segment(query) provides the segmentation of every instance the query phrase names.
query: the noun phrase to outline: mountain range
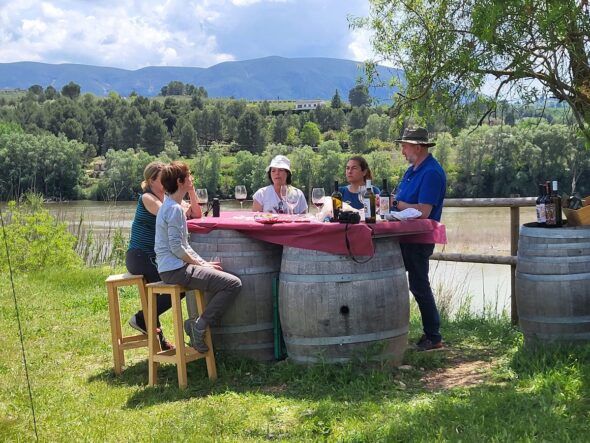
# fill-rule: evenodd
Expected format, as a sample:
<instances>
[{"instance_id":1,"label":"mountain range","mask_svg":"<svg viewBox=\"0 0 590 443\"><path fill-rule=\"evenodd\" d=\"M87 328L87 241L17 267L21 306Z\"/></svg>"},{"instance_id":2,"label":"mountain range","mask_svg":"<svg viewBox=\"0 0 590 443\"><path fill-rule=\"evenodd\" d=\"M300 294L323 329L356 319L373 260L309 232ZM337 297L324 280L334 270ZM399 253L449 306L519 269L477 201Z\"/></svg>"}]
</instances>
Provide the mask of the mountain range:
<instances>
[{"instance_id":1,"label":"mountain range","mask_svg":"<svg viewBox=\"0 0 590 443\"><path fill-rule=\"evenodd\" d=\"M91 93L102 96L114 91L121 95L126 96L133 92L145 96L153 96L159 94L162 87L175 80L205 87L210 97L231 97L250 100L277 99L285 100L302 99L330 99L337 88L344 101L359 78L364 77L363 64L355 61L331 58L288 58L272 56L251 60L224 62L207 68L189 67L150 67L134 70L75 64L51 64L32 62L0 63L0 89L26 89L35 83L44 87L51 85L58 89L71 81L80 85L83 93ZM394 91L391 87L370 88L371 95L379 101L389 101ZM380 81L386 82L393 76L399 75L401 71L379 65L378 70Z\"/></svg>"}]
</instances>

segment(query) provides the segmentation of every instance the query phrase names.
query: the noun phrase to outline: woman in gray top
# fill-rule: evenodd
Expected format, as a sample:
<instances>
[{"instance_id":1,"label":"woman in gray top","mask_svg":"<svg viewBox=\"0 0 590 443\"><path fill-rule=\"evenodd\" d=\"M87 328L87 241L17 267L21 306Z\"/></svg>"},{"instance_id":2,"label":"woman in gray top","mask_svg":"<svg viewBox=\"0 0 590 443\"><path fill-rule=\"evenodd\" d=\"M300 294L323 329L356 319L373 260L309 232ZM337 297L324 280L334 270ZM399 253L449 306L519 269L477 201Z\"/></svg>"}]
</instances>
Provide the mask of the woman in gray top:
<instances>
[{"instance_id":1,"label":"woman in gray top","mask_svg":"<svg viewBox=\"0 0 590 443\"><path fill-rule=\"evenodd\" d=\"M189 246L188 237L187 220L181 204L183 198L193 187L193 178L186 163L174 161L161 171L161 182L167 194L156 218L155 250L158 269L161 278L165 283L178 284L189 290L197 289L211 293L212 297L204 311L199 318L190 318L185 321L184 327L191 340L191 345L201 353L207 352L208 348L204 341L207 325L216 324L241 290L241 279L223 271L219 262L206 262Z\"/></svg>"}]
</instances>

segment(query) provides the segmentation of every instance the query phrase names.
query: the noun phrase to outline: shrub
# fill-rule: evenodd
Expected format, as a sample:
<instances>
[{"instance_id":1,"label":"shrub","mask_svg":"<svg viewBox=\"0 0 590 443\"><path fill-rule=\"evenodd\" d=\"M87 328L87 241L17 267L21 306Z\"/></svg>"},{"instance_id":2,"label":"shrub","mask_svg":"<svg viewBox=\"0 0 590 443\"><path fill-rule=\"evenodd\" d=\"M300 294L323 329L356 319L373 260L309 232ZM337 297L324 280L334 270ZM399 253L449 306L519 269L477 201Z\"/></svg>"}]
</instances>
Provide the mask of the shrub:
<instances>
[{"instance_id":1,"label":"shrub","mask_svg":"<svg viewBox=\"0 0 590 443\"><path fill-rule=\"evenodd\" d=\"M63 269L76 267L82 264L74 249L76 238L68 231L65 223L59 222L42 207L42 197L34 194L26 194L24 202L19 205L14 201L8 202L7 211L3 212L4 230L0 230L0 271L4 272L8 271L8 262L5 245L7 244L10 257L10 262L13 270L21 272L31 272L58 265Z\"/></svg>"}]
</instances>

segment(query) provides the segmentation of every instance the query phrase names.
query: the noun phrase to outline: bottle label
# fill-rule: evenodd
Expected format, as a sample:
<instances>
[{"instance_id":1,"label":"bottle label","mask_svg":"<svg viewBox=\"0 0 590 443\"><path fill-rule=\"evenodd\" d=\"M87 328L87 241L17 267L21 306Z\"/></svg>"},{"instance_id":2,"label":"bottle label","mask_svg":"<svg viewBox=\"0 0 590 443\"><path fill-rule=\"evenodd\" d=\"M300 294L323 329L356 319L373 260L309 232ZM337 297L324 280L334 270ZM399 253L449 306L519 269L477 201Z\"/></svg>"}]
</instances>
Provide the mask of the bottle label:
<instances>
[{"instance_id":1,"label":"bottle label","mask_svg":"<svg viewBox=\"0 0 590 443\"><path fill-rule=\"evenodd\" d=\"M547 225L555 225L556 223L555 209L555 205L553 204L546 204L545 207L546 217L546 221Z\"/></svg>"},{"instance_id":2,"label":"bottle label","mask_svg":"<svg viewBox=\"0 0 590 443\"><path fill-rule=\"evenodd\" d=\"M370 209L371 211L370 204L370 198L364 198L363 200L364 208L365 218L370 218L371 216Z\"/></svg>"},{"instance_id":3,"label":"bottle label","mask_svg":"<svg viewBox=\"0 0 590 443\"><path fill-rule=\"evenodd\" d=\"M389 197L385 196L386 197L379 197L379 212L381 216L385 216L385 215L389 214Z\"/></svg>"},{"instance_id":4,"label":"bottle label","mask_svg":"<svg viewBox=\"0 0 590 443\"><path fill-rule=\"evenodd\" d=\"M537 223L546 223L546 215L545 204L539 204L536 206L537 216Z\"/></svg>"}]
</instances>

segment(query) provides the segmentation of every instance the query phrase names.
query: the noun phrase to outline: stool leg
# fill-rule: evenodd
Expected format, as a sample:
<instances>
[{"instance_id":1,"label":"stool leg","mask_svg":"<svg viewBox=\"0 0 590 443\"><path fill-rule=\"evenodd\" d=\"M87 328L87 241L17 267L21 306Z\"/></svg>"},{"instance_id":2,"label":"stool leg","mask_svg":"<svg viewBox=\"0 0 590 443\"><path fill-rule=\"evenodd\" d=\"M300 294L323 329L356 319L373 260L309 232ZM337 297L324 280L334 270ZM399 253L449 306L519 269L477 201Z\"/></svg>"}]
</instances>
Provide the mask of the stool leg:
<instances>
[{"instance_id":1,"label":"stool leg","mask_svg":"<svg viewBox=\"0 0 590 443\"><path fill-rule=\"evenodd\" d=\"M205 357L208 375L209 379L213 381L217 379L216 365L213 347L212 343L211 332L209 325L207 328L207 333L205 337L205 342L209 349ZM203 292L199 290L194 291L198 312L200 316L204 312L205 306L204 296Z\"/></svg>"},{"instance_id":2,"label":"stool leg","mask_svg":"<svg viewBox=\"0 0 590 443\"><path fill-rule=\"evenodd\" d=\"M122 371L122 367L125 363L123 350L120 347L122 335L120 317L120 313L117 287L113 284L107 283L110 323L111 327L112 345L114 365L114 370L115 374L120 375Z\"/></svg>"},{"instance_id":3,"label":"stool leg","mask_svg":"<svg viewBox=\"0 0 590 443\"><path fill-rule=\"evenodd\" d=\"M149 374L148 385L153 387L157 382L157 378L158 362L154 361L154 357L157 353L159 348L156 330L156 324L157 320L156 309L157 304L156 299L157 295L152 288L149 288L147 298L147 316L144 310L144 317L147 321L149 355L148 366Z\"/></svg>"},{"instance_id":4,"label":"stool leg","mask_svg":"<svg viewBox=\"0 0 590 443\"><path fill-rule=\"evenodd\" d=\"M186 355L184 337L184 333L182 313L182 306L180 298L180 292L178 289L174 289L171 294L172 302L172 310L176 347L176 353L175 351L178 379L179 388L183 389L187 387L187 378Z\"/></svg>"},{"instance_id":5,"label":"stool leg","mask_svg":"<svg viewBox=\"0 0 590 443\"><path fill-rule=\"evenodd\" d=\"M137 284L139 292L141 308L144 313L147 311L148 307L147 297L146 290L146 285L145 287L146 282L145 279L141 279L143 280Z\"/></svg>"}]
</instances>

